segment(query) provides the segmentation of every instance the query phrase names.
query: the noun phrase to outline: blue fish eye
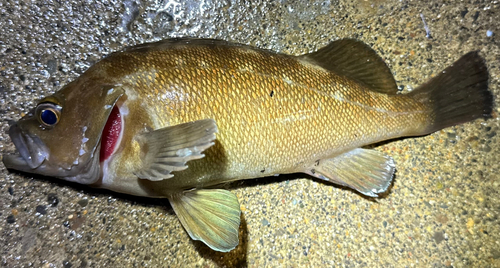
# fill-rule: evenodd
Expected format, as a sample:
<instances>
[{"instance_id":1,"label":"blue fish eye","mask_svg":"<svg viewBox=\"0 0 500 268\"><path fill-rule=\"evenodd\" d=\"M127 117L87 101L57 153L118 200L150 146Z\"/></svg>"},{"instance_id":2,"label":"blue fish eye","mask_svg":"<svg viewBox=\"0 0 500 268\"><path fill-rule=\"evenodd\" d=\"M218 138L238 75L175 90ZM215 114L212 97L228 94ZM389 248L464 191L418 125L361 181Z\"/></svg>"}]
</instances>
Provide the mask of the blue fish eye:
<instances>
[{"instance_id":1,"label":"blue fish eye","mask_svg":"<svg viewBox=\"0 0 500 268\"><path fill-rule=\"evenodd\" d=\"M45 127L50 128L54 126L59 122L60 114L61 107L53 103L42 103L38 105L37 110L37 116L40 123Z\"/></svg>"},{"instance_id":2,"label":"blue fish eye","mask_svg":"<svg viewBox=\"0 0 500 268\"><path fill-rule=\"evenodd\" d=\"M58 118L56 114L53 110L45 109L47 110L42 110L40 117L43 122L48 125L53 125L57 123L58 119Z\"/></svg>"}]
</instances>

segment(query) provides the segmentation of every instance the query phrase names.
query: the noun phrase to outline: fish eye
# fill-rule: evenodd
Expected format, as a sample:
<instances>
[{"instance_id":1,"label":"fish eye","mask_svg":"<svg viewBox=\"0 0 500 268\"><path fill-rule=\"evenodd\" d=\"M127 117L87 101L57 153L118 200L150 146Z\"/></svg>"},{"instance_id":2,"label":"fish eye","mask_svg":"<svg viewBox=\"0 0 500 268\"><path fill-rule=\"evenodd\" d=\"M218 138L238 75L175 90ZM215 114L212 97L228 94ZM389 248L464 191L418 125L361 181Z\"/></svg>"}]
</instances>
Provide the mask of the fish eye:
<instances>
[{"instance_id":1,"label":"fish eye","mask_svg":"<svg viewBox=\"0 0 500 268\"><path fill-rule=\"evenodd\" d=\"M36 111L36 116L38 120L44 127L51 128L55 126L59 121L61 112L61 108L60 106L50 102L44 102L46 103L41 103L37 106Z\"/></svg>"}]
</instances>

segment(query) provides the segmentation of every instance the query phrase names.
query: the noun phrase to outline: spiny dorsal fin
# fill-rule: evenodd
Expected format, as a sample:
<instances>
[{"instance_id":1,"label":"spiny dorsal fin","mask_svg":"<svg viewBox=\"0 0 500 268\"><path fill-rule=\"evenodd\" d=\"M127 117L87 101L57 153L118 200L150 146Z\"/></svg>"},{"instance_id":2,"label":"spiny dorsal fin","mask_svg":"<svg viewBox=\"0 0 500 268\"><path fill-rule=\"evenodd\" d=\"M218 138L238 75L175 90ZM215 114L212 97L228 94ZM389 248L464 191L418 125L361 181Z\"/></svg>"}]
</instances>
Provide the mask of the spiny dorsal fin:
<instances>
[{"instance_id":1,"label":"spiny dorsal fin","mask_svg":"<svg viewBox=\"0 0 500 268\"><path fill-rule=\"evenodd\" d=\"M390 70L381 58L377 54L376 52L367 45L360 41L352 39L342 39L333 42L315 52L303 55L299 57L305 60L318 65L325 69L358 81L364 84L374 91L387 94L397 94L397 86L393 76Z\"/></svg>"},{"instance_id":2,"label":"spiny dorsal fin","mask_svg":"<svg viewBox=\"0 0 500 268\"><path fill-rule=\"evenodd\" d=\"M134 46L128 47L123 49L123 52L145 52L161 50L178 46L184 47L185 46L206 46L210 47L223 46L244 46L244 45L233 43L227 41L215 39L209 39L191 38L178 38L166 39L155 42L139 44Z\"/></svg>"}]
</instances>

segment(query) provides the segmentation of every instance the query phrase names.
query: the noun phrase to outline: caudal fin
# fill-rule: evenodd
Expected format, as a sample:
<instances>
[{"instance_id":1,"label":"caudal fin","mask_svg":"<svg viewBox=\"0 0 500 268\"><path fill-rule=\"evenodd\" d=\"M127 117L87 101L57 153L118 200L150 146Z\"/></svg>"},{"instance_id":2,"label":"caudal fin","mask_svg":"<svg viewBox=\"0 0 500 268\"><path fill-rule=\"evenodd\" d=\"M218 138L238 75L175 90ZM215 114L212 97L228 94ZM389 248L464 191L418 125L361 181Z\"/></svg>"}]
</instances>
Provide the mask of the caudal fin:
<instances>
[{"instance_id":1,"label":"caudal fin","mask_svg":"<svg viewBox=\"0 0 500 268\"><path fill-rule=\"evenodd\" d=\"M453 64L444 70L438 75L416 89L409 94L412 95L421 102L428 103L432 106L432 116L433 120L426 130L425 134L430 133L451 126L468 122L481 117L486 118L491 117L493 106L493 98L492 94L488 89L488 72L487 67L483 58L479 56L478 51L472 51L463 56Z\"/></svg>"}]
</instances>

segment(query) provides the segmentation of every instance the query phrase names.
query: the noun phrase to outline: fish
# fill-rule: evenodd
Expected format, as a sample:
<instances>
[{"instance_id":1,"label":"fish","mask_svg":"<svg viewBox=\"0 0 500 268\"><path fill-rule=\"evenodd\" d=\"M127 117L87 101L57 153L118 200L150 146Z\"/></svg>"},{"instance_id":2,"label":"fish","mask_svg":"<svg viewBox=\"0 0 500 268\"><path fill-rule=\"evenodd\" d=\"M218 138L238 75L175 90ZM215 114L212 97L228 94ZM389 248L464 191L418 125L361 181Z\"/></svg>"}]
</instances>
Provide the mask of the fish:
<instances>
[{"instance_id":1,"label":"fish","mask_svg":"<svg viewBox=\"0 0 500 268\"><path fill-rule=\"evenodd\" d=\"M137 45L108 55L77 78L53 94L40 100L34 109L9 127L9 135L17 151L1 155L7 169L47 176L131 195L168 199L181 224L192 239L201 241L214 250L226 252L238 246L241 212L238 197L222 185L229 182L281 174L302 173L326 182L351 188L363 195L374 198L387 191L392 183L396 167L393 157L366 146L391 139L426 135L444 128L492 116L493 98L488 88L489 75L485 61L476 50L469 52L424 84L405 94L400 93L391 71L380 56L365 43L352 39L337 40L314 52L293 56L221 40L186 38L178 38Z\"/></svg>"}]
</instances>

